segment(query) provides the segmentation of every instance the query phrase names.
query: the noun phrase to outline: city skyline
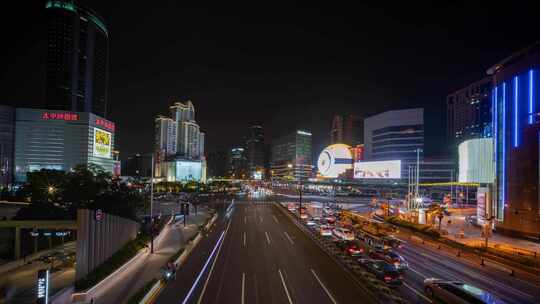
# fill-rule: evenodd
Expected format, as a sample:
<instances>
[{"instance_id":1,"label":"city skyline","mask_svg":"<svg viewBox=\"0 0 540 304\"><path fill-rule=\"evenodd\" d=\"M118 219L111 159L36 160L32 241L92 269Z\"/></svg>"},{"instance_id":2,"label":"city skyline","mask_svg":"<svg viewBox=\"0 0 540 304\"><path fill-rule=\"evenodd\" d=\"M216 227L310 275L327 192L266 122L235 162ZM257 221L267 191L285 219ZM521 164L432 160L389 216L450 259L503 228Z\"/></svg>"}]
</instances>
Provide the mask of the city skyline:
<instances>
[{"instance_id":1,"label":"city skyline","mask_svg":"<svg viewBox=\"0 0 540 304\"><path fill-rule=\"evenodd\" d=\"M396 7L392 9L366 6L362 10L368 12L362 21L341 10L335 12L312 9L304 12L302 21L295 19L296 10L281 13L279 23L270 21L271 11L246 14L241 11L198 8L177 8L184 13L179 20L168 18L176 9L174 4L164 7L153 7L151 15L146 13L147 6L131 4L129 20L143 20L140 24L131 24L124 15L124 9L111 7L100 1L89 3L81 0L103 16L111 33L111 61L109 99L110 119L117 122L119 146L122 158L151 150L151 144L141 146L138 141L150 142L153 135L152 124L138 122L149 121L174 97L197 100L200 124L206 126L209 152L232 145L240 140L238 133L248 124L256 123L264 126L270 139L282 135L294 128L306 128L312 130L314 136L313 151L320 151L329 143L327 136L333 114L344 113L358 114L365 117L389 110L412 107L424 107L427 113L426 123L434 125L425 136L436 141L443 137L445 100L447 95L485 76L485 71L492 63L533 42L535 38L515 29L531 26L532 19L524 17L531 12L525 8L508 9L508 20L516 21L503 26L495 24L492 32L480 31L478 24L490 22L489 10L483 6L461 6L429 7L433 13L425 17L414 7ZM44 50L34 37L43 34L39 21L46 22L43 16L44 4L14 4L14 10L24 10L35 22L19 23L23 36L6 31L6 37L13 37L14 45L3 57L6 68L1 78L7 104L29 105L42 102L43 90L39 84L41 77L34 67L42 64L42 59L35 55L35 50ZM210 24L189 31L191 23L205 18L225 25L218 29ZM171 39L162 32L173 24L178 27L179 38ZM494 47L493 42L497 35L508 37L507 43ZM298 48L287 52L277 46L285 43ZM228 126L225 137L216 135L225 122ZM438 143L425 149L441 152ZM160 43L168 47L157 50L151 46ZM27 89L11 90L20 82ZM383 36L389 39L388 47L380 41ZM240 46L241 52L231 52L233 46ZM150 39L143 45L136 42L141 39ZM377 26L368 30L365 25L372 23ZM137 137L130 134L126 130L136 130ZM417 67L416 74L410 74L411 67ZM268 111L258 111L262 105ZM329 20L328 24L318 20Z\"/></svg>"}]
</instances>

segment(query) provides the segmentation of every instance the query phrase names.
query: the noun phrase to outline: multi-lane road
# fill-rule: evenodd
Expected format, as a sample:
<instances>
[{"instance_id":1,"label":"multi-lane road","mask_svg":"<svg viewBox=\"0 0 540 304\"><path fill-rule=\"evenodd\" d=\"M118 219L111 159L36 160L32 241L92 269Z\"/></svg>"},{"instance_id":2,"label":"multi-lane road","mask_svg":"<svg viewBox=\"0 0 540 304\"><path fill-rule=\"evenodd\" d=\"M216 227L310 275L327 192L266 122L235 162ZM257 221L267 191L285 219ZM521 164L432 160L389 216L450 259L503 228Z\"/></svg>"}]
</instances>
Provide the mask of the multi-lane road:
<instances>
[{"instance_id":1,"label":"multi-lane road","mask_svg":"<svg viewBox=\"0 0 540 304\"><path fill-rule=\"evenodd\" d=\"M168 284L155 301L157 303L350 303L358 301L365 303L377 302L372 295L361 286L357 284L288 219L272 203L237 201L217 223L191 254L179 270L176 280Z\"/></svg>"},{"instance_id":2,"label":"multi-lane road","mask_svg":"<svg viewBox=\"0 0 540 304\"><path fill-rule=\"evenodd\" d=\"M409 262L409 269L404 278L404 286L400 287L400 291L405 294L410 293L409 300L417 293L418 301L426 300L422 294L423 288L423 280L432 277L449 280L465 282L488 291L507 303L537 303L540 296L540 277L516 270L512 277L510 267L487 260L482 267L480 263L480 258L466 254L457 255L457 250L443 247L439 248L436 244L427 243L423 244L413 238L409 240L403 232L400 236L408 241L404 248L397 251Z\"/></svg>"}]
</instances>

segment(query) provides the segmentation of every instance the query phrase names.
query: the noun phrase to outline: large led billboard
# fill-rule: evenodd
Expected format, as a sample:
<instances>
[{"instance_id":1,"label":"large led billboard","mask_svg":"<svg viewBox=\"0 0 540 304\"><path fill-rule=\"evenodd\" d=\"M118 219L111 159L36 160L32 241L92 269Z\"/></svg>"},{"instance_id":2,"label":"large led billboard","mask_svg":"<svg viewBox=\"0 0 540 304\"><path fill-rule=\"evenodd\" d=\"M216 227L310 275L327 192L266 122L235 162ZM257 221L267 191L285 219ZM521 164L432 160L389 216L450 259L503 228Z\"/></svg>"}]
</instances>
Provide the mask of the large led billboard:
<instances>
[{"instance_id":1,"label":"large led billboard","mask_svg":"<svg viewBox=\"0 0 540 304\"><path fill-rule=\"evenodd\" d=\"M473 139L462 142L458 147L459 165L459 182L493 183L495 176L493 161L493 142L492 138L479 138L477 139Z\"/></svg>"},{"instance_id":2,"label":"large led billboard","mask_svg":"<svg viewBox=\"0 0 540 304\"><path fill-rule=\"evenodd\" d=\"M325 148L321 153L318 159L317 165L320 175L327 178L337 178L340 174L344 173L349 169L353 169L353 156L351 152L351 147L347 145L343 144L334 144Z\"/></svg>"},{"instance_id":3,"label":"large led billboard","mask_svg":"<svg viewBox=\"0 0 540 304\"><path fill-rule=\"evenodd\" d=\"M190 181L192 180L197 181L201 181L202 167L202 163L199 161L176 161L176 181Z\"/></svg>"},{"instance_id":4,"label":"large led billboard","mask_svg":"<svg viewBox=\"0 0 540 304\"><path fill-rule=\"evenodd\" d=\"M401 179L401 160L390 160L388 161L380 161L360 162L356 162L354 166L354 179Z\"/></svg>"},{"instance_id":5,"label":"large led billboard","mask_svg":"<svg viewBox=\"0 0 540 304\"><path fill-rule=\"evenodd\" d=\"M112 142L112 137L111 133L94 127L93 153L93 156L103 158L111 158Z\"/></svg>"}]
</instances>

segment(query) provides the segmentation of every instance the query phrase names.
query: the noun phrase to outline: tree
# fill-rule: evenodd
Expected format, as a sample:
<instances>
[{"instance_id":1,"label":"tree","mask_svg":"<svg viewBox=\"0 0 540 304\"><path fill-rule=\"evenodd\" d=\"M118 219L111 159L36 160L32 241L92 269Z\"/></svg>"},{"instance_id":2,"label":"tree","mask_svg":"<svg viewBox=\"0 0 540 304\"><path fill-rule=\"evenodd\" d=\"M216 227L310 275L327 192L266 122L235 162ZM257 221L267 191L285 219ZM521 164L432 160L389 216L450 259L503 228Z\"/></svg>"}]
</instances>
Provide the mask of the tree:
<instances>
[{"instance_id":1,"label":"tree","mask_svg":"<svg viewBox=\"0 0 540 304\"><path fill-rule=\"evenodd\" d=\"M72 209L85 208L93 201L96 196L104 193L110 190L111 180L111 175L100 167L96 165L90 164L88 166L84 165L77 165L73 170L66 174L64 189L64 202L70 205Z\"/></svg>"},{"instance_id":2,"label":"tree","mask_svg":"<svg viewBox=\"0 0 540 304\"><path fill-rule=\"evenodd\" d=\"M25 196L29 197L31 202L59 202L62 198L63 182L65 178L65 172L57 170L41 169L40 171L28 172L27 175L27 183L23 186Z\"/></svg>"}]
</instances>

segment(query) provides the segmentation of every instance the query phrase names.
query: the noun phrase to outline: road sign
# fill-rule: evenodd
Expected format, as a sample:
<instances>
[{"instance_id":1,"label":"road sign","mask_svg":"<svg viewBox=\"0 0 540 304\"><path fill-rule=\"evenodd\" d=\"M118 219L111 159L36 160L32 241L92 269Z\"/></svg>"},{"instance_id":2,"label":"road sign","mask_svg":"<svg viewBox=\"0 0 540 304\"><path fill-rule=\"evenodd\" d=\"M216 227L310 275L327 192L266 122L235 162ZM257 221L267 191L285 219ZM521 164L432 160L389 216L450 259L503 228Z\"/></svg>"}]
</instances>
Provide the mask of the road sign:
<instances>
[{"instance_id":1,"label":"road sign","mask_svg":"<svg viewBox=\"0 0 540 304\"><path fill-rule=\"evenodd\" d=\"M48 304L49 302L49 270L47 269L42 269L38 271L37 288L37 304Z\"/></svg>"},{"instance_id":2,"label":"road sign","mask_svg":"<svg viewBox=\"0 0 540 304\"><path fill-rule=\"evenodd\" d=\"M95 220L99 222L103 219L103 213L101 209L97 209L95 212Z\"/></svg>"}]
</instances>

